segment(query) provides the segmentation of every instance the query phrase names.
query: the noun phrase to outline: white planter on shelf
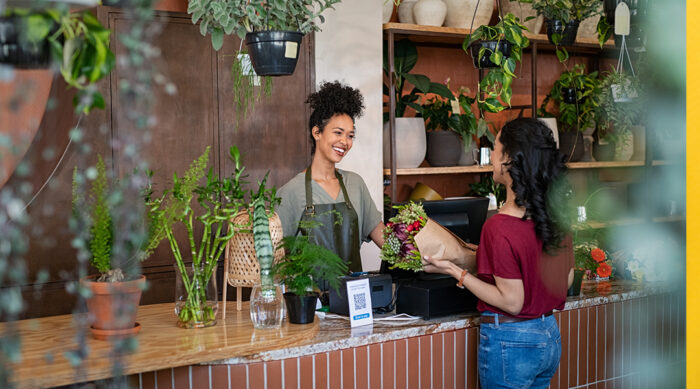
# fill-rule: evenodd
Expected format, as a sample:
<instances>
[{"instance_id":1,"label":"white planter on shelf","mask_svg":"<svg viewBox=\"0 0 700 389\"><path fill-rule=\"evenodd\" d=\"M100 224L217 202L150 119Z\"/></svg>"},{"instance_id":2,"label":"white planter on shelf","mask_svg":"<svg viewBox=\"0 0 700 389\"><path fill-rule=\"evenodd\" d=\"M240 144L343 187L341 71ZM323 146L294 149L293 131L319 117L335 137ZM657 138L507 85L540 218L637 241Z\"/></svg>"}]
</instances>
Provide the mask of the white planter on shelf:
<instances>
[{"instance_id":1,"label":"white planter on shelf","mask_svg":"<svg viewBox=\"0 0 700 389\"><path fill-rule=\"evenodd\" d=\"M402 0L398 7L398 14L399 22L401 23L416 24L413 16L413 8L418 0Z\"/></svg>"},{"instance_id":2,"label":"white planter on shelf","mask_svg":"<svg viewBox=\"0 0 700 389\"><path fill-rule=\"evenodd\" d=\"M634 137L631 131L627 131L627 133L623 134L618 138L621 140L615 143L615 148L614 161L629 161L634 153Z\"/></svg>"},{"instance_id":3,"label":"white planter on shelf","mask_svg":"<svg viewBox=\"0 0 700 389\"><path fill-rule=\"evenodd\" d=\"M413 15L416 24L431 26L442 26L445 20L447 12L447 6L443 0L418 0L418 1L413 8Z\"/></svg>"},{"instance_id":4,"label":"white planter on shelf","mask_svg":"<svg viewBox=\"0 0 700 389\"><path fill-rule=\"evenodd\" d=\"M536 10L533 9L531 4L507 0L501 2L502 11L504 15L511 13L520 19L520 22L525 25L530 33L539 34L542 28L544 19L542 15L538 16ZM533 17L535 18L528 21L524 20L529 17Z\"/></svg>"},{"instance_id":5,"label":"white planter on shelf","mask_svg":"<svg viewBox=\"0 0 700 389\"><path fill-rule=\"evenodd\" d=\"M463 28L469 29L474 18L473 28L488 24L492 15L494 7L494 0L444 0L447 6L447 12L445 24L448 27ZM476 16L473 15L478 3L478 8Z\"/></svg>"},{"instance_id":6,"label":"white planter on shelf","mask_svg":"<svg viewBox=\"0 0 700 389\"><path fill-rule=\"evenodd\" d=\"M382 23L388 23L390 20L393 13L394 7L394 0L381 0L379 1L383 1L383 6L382 11L383 19Z\"/></svg>"},{"instance_id":7,"label":"white planter on shelf","mask_svg":"<svg viewBox=\"0 0 700 389\"><path fill-rule=\"evenodd\" d=\"M427 148L424 118L396 118L396 127L395 132L396 140L396 166L398 169L409 168L417 168L425 159ZM383 162L384 168L390 168L391 164L390 154L389 123L384 123L383 138Z\"/></svg>"},{"instance_id":8,"label":"white planter on shelf","mask_svg":"<svg viewBox=\"0 0 700 389\"><path fill-rule=\"evenodd\" d=\"M549 127L552 132L553 137L555 141L557 148L559 148L559 143L558 130L556 118L538 118L538 120L539 120Z\"/></svg>"}]
</instances>

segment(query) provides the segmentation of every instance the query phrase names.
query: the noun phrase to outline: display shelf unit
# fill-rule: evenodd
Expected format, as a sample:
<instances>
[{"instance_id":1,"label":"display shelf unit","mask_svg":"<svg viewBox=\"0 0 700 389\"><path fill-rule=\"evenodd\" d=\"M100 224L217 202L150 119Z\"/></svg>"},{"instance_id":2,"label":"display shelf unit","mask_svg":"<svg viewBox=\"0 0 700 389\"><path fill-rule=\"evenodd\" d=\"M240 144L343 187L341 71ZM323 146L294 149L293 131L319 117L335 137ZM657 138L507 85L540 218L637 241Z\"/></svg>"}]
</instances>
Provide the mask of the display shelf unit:
<instances>
[{"instance_id":1,"label":"display shelf unit","mask_svg":"<svg viewBox=\"0 0 700 389\"><path fill-rule=\"evenodd\" d=\"M470 29L428 26L402 23L387 23L382 26L387 48L389 74L393 75L395 70L394 57L394 44L397 39L406 38L416 43L436 47L461 47L466 36L471 33ZM392 201L396 201L397 193L397 177L413 175L464 174L488 173L492 171L491 166L458 166L442 168L429 167L425 168L421 167L413 169L397 169L395 161L397 143L395 126L396 86L395 81L392 76L389 82L389 124L390 158L391 164L389 169L384 169L384 174L388 180ZM531 101L529 105L512 108L530 108L535 116L537 109L537 56L539 50L553 52L556 47L549 42L546 34L533 34L525 32L525 36L530 40L530 45L527 49L532 55L530 56L532 72L531 83ZM576 43L568 49L572 55L585 55L597 57L615 50L614 42L610 40L601 48L596 39L577 38ZM645 166L643 161L633 161L631 162L615 162L613 166L609 162L575 163L570 165L570 169L588 169L612 167Z\"/></svg>"}]
</instances>

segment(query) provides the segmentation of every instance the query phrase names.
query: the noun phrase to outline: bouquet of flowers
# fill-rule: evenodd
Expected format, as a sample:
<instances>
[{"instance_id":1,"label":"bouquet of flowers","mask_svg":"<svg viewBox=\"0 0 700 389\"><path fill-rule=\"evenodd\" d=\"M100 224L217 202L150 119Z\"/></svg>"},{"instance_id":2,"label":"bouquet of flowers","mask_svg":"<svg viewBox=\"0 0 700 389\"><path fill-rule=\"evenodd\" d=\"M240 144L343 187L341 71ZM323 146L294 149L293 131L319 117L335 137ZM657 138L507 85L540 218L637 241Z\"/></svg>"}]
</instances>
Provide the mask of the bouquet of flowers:
<instances>
[{"instance_id":1,"label":"bouquet of flowers","mask_svg":"<svg viewBox=\"0 0 700 389\"><path fill-rule=\"evenodd\" d=\"M410 202L405 205L395 206L398 211L397 215L391 218L383 231L385 243L381 249L380 258L385 261L392 264L391 268L397 268L407 270L421 271L422 267L421 255L416 246L415 237L422 229L425 225L428 218L421 204Z\"/></svg>"},{"instance_id":2,"label":"bouquet of flowers","mask_svg":"<svg viewBox=\"0 0 700 389\"><path fill-rule=\"evenodd\" d=\"M613 274L613 267L608 254L594 243L587 242L575 245L574 249L576 269L585 271L586 279L607 279Z\"/></svg>"},{"instance_id":3,"label":"bouquet of flowers","mask_svg":"<svg viewBox=\"0 0 700 389\"><path fill-rule=\"evenodd\" d=\"M473 272L476 268L475 251L466 243L447 229L427 216L421 204L410 202L408 204L395 206L398 211L396 216L392 217L387 224L383 232L385 241L380 254L381 259L391 264L391 268L397 268L406 270L421 271L423 266L421 259L423 255L440 260L450 260L462 268Z\"/></svg>"}]
</instances>

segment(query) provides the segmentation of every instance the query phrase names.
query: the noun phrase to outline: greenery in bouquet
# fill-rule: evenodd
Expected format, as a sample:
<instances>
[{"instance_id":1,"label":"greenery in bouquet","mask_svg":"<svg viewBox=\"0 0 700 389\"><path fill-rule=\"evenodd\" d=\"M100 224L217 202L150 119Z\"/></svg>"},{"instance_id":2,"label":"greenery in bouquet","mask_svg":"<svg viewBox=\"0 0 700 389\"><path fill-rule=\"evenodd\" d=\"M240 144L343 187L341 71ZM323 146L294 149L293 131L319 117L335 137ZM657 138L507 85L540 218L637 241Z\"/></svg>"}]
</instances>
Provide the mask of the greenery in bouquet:
<instances>
[{"instance_id":1,"label":"greenery in bouquet","mask_svg":"<svg viewBox=\"0 0 700 389\"><path fill-rule=\"evenodd\" d=\"M614 270L611 259L607 252L599 247L596 242L583 242L574 245L575 267L576 269L585 271L585 275L586 279L606 279L612 275Z\"/></svg>"},{"instance_id":2,"label":"greenery in bouquet","mask_svg":"<svg viewBox=\"0 0 700 389\"><path fill-rule=\"evenodd\" d=\"M415 242L415 237L426 224L428 217L420 203L408 202L410 203L393 207L397 209L397 214L390 219L383 231L385 242L381 249L380 258L390 264L392 269L397 268L407 270L419 271L422 270L422 265L421 256Z\"/></svg>"}]
</instances>

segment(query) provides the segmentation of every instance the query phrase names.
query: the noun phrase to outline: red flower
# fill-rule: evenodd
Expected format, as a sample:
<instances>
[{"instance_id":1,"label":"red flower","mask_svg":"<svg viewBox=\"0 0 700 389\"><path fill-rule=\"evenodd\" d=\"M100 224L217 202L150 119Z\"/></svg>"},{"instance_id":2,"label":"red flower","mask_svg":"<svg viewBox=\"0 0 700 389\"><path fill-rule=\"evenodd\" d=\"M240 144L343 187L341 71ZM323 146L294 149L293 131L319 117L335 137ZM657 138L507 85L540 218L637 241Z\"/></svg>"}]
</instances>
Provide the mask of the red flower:
<instances>
[{"instance_id":1,"label":"red flower","mask_svg":"<svg viewBox=\"0 0 700 389\"><path fill-rule=\"evenodd\" d=\"M597 262L603 262L606 258L605 252L599 248L595 248L591 250L591 257Z\"/></svg>"},{"instance_id":2,"label":"red flower","mask_svg":"<svg viewBox=\"0 0 700 389\"><path fill-rule=\"evenodd\" d=\"M608 277L611 275L612 271L612 267L607 263L603 262L604 263L600 263L600 264L596 270L597 275L602 278Z\"/></svg>"},{"instance_id":3,"label":"red flower","mask_svg":"<svg viewBox=\"0 0 700 389\"><path fill-rule=\"evenodd\" d=\"M411 224L409 225L408 225L406 229L408 230L406 231L413 231L414 229L413 225Z\"/></svg>"},{"instance_id":4,"label":"red flower","mask_svg":"<svg viewBox=\"0 0 700 389\"><path fill-rule=\"evenodd\" d=\"M412 226L413 226L413 228L417 230L417 228L418 230L421 226L419 221L415 221Z\"/></svg>"},{"instance_id":5,"label":"red flower","mask_svg":"<svg viewBox=\"0 0 700 389\"><path fill-rule=\"evenodd\" d=\"M612 287L610 283L606 281L601 281L603 282L598 282L596 286L596 290L599 294L604 296L610 294L611 290L612 292Z\"/></svg>"}]
</instances>

